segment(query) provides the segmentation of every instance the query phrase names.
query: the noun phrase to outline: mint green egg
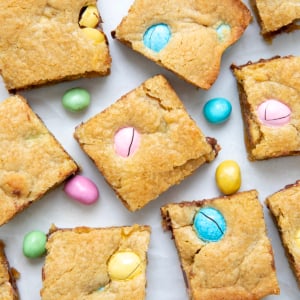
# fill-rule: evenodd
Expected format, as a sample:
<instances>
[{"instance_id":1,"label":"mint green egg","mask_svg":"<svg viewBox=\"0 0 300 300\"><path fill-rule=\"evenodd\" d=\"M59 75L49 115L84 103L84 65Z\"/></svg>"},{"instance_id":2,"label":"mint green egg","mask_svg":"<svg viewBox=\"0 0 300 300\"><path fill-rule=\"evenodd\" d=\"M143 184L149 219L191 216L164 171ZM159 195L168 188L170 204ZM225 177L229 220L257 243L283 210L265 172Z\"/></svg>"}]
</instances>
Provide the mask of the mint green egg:
<instances>
[{"instance_id":1,"label":"mint green egg","mask_svg":"<svg viewBox=\"0 0 300 300\"><path fill-rule=\"evenodd\" d=\"M23 254L27 257L32 258L36 258L41 256L45 253L46 249L45 247L46 245L46 241L47 239L46 234L41 231L32 231L27 233L24 237L23 242Z\"/></svg>"},{"instance_id":2,"label":"mint green egg","mask_svg":"<svg viewBox=\"0 0 300 300\"><path fill-rule=\"evenodd\" d=\"M73 112L77 112L81 111L85 109L89 106L91 98L90 93L86 90L82 88L72 88L65 92L65 93L62 98L62 103L65 109L66 109Z\"/></svg>"}]
</instances>

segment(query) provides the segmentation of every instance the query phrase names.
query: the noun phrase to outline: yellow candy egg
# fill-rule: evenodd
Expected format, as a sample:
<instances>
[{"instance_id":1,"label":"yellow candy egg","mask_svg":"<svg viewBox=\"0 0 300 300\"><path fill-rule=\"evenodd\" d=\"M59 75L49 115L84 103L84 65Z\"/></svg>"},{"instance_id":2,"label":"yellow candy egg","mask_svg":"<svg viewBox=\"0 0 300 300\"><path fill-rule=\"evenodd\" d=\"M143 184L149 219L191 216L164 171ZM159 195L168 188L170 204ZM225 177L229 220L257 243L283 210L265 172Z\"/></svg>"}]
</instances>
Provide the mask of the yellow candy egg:
<instances>
[{"instance_id":1,"label":"yellow candy egg","mask_svg":"<svg viewBox=\"0 0 300 300\"><path fill-rule=\"evenodd\" d=\"M241 185L241 174L239 165L234 161L232 160L226 160L219 164L219 165L216 170L215 177L216 182L218 187L223 194L228 195L232 194L238 191Z\"/></svg>"},{"instance_id":2,"label":"yellow candy egg","mask_svg":"<svg viewBox=\"0 0 300 300\"><path fill-rule=\"evenodd\" d=\"M300 249L300 228L296 233L295 237L295 241L298 248Z\"/></svg>"},{"instance_id":3,"label":"yellow candy egg","mask_svg":"<svg viewBox=\"0 0 300 300\"><path fill-rule=\"evenodd\" d=\"M128 280L133 278L143 272L143 265L140 258L136 253L129 251L121 251L123 252L118 252L113 255L110 259L108 263L108 273L111 279L114 280Z\"/></svg>"},{"instance_id":4,"label":"yellow candy egg","mask_svg":"<svg viewBox=\"0 0 300 300\"><path fill-rule=\"evenodd\" d=\"M87 6L83 12L79 21L79 25L83 27L95 28L98 24L100 19L100 16L96 6L92 5L88 6Z\"/></svg>"},{"instance_id":5,"label":"yellow candy egg","mask_svg":"<svg viewBox=\"0 0 300 300\"><path fill-rule=\"evenodd\" d=\"M105 37L104 37L103 33L96 29L92 28L83 28L82 31L88 39L89 39L93 40L95 44L99 44L105 41Z\"/></svg>"}]
</instances>

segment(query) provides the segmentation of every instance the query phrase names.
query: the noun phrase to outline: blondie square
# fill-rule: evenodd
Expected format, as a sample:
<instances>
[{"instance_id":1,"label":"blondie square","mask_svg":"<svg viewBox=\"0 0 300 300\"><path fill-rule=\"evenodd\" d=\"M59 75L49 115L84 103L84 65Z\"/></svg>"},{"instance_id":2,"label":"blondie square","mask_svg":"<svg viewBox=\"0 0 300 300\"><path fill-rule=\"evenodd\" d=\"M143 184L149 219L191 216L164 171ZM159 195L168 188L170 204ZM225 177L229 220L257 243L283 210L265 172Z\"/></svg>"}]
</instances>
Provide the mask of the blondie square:
<instances>
[{"instance_id":1,"label":"blondie square","mask_svg":"<svg viewBox=\"0 0 300 300\"><path fill-rule=\"evenodd\" d=\"M150 227L137 225L130 226L103 228L94 228L80 227L72 229L58 229L54 227L50 231L46 246L47 253L43 269L43 286L41 292L41 300L86 300L90 299L97 300L141 300L145 299L147 255L148 246L150 238Z\"/></svg>"},{"instance_id":2,"label":"blondie square","mask_svg":"<svg viewBox=\"0 0 300 300\"><path fill-rule=\"evenodd\" d=\"M16 280L18 275L18 273L15 269L11 268L8 261L4 250L5 246L3 242L1 240L0 242L0 299L7 300L18 300L19 296L16 284Z\"/></svg>"},{"instance_id":3,"label":"blondie square","mask_svg":"<svg viewBox=\"0 0 300 300\"><path fill-rule=\"evenodd\" d=\"M94 162L126 207L132 212L145 206L148 202L157 198L160 194L181 181L204 163L212 161L216 156L220 148L215 139L205 137L194 121L190 118L183 104L165 78L161 74L149 79L134 90L125 95L109 107L86 122L77 127L75 131L75 136L82 148Z\"/></svg>"},{"instance_id":4,"label":"blondie square","mask_svg":"<svg viewBox=\"0 0 300 300\"><path fill-rule=\"evenodd\" d=\"M24 98L18 96L12 96L0 103L0 200L0 225L4 224L32 203L38 200L48 191L64 181L67 178L78 170L78 166L68 154L64 150L59 143L29 106Z\"/></svg>"},{"instance_id":5,"label":"blondie square","mask_svg":"<svg viewBox=\"0 0 300 300\"><path fill-rule=\"evenodd\" d=\"M221 300L260 299L270 294L279 294L279 288L276 276L272 247L267 235L262 206L258 199L257 191L251 190L232 195L208 200L168 204L161 208L164 228L172 231L190 297L194 300Z\"/></svg>"},{"instance_id":6,"label":"blondie square","mask_svg":"<svg viewBox=\"0 0 300 300\"><path fill-rule=\"evenodd\" d=\"M112 33L113 37L154 62L173 72L182 78L200 88L209 89L215 81L219 73L222 54L226 49L240 38L246 29L251 19L251 14L247 7L239 0L214 0L210 1L198 0L164 0L160 1L152 0L135 0L128 13Z\"/></svg>"},{"instance_id":7,"label":"blondie square","mask_svg":"<svg viewBox=\"0 0 300 300\"><path fill-rule=\"evenodd\" d=\"M253 6L256 10L259 23L261 27L261 32L263 36L267 36L278 32L288 26L293 24L293 22L300 18L300 10L299 1L295 0L271 0L273 1L265 0L252 0Z\"/></svg>"},{"instance_id":8,"label":"blondie square","mask_svg":"<svg viewBox=\"0 0 300 300\"><path fill-rule=\"evenodd\" d=\"M82 23L84 12L90 6L97 10L95 0L54 0L44 1L32 0L28 1L14 0L0 1L0 70L6 87L10 92L56 82L84 77L108 75L111 62L107 40L103 32L99 27L101 19L99 12L96 13L96 21L86 21L86 15Z\"/></svg>"},{"instance_id":9,"label":"blondie square","mask_svg":"<svg viewBox=\"0 0 300 300\"><path fill-rule=\"evenodd\" d=\"M263 59L257 62L250 62L240 66L232 65L232 69L238 84L240 102L244 126L244 134L249 161L260 160L284 156L300 155L300 98L299 94L300 90L300 84L298 75L298 71L300 66L300 57L290 56L284 57L274 57L270 59Z\"/></svg>"},{"instance_id":10,"label":"blondie square","mask_svg":"<svg viewBox=\"0 0 300 300\"><path fill-rule=\"evenodd\" d=\"M284 248L285 248L287 257L298 281L300 287L300 180L295 183L287 186L281 190L271 195L266 199L266 203L274 219L279 231Z\"/></svg>"}]
</instances>

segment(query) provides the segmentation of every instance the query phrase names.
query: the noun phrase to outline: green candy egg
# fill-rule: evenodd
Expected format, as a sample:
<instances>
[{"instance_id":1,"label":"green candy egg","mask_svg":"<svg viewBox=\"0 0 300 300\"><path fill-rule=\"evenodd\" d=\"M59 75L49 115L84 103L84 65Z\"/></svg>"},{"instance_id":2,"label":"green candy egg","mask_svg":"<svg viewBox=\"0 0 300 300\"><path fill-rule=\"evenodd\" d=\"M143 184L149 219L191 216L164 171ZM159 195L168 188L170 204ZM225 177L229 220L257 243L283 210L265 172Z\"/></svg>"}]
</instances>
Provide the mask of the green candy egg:
<instances>
[{"instance_id":1,"label":"green candy egg","mask_svg":"<svg viewBox=\"0 0 300 300\"><path fill-rule=\"evenodd\" d=\"M88 107L90 103L90 95L88 91L82 88L73 88L66 91L62 98L62 103L65 109L70 110L68 111L76 112L81 111Z\"/></svg>"},{"instance_id":2,"label":"green candy egg","mask_svg":"<svg viewBox=\"0 0 300 300\"><path fill-rule=\"evenodd\" d=\"M44 233L40 231L31 231L26 234L23 240L23 254L27 257L32 258L36 258L41 256L45 253L46 249L45 247L47 238L45 233Z\"/></svg>"}]
</instances>

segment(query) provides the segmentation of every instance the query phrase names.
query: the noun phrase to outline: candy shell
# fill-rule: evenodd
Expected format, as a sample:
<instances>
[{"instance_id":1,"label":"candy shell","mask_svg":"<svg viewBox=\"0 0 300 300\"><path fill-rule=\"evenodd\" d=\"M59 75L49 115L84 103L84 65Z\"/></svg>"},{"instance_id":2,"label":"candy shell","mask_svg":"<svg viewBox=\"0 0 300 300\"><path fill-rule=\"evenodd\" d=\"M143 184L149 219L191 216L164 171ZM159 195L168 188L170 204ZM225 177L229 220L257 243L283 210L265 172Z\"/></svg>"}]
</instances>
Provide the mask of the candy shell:
<instances>
[{"instance_id":1,"label":"candy shell","mask_svg":"<svg viewBox=\"0 0 300 300\"><path fill-rule=\"evenodd\" d=\"M81 111L88 107L90 103L90 95L88 91L82 88L74 88L70 89L64 94L62 100L63 107L70 111L75 112Z\"/></svg>"},{"instance_id":2,"label":"candy shell","mask_svg":"<svg viewBox=\"0 0 300 300\"><path fill-rule=\"evenodd\" d=\"M223 194L228 195L232 194L238 191L241 185L241 174L239 165L234 161L232 160L226 160L219 164L219 165L216 170L215 175L216 182L218 187Z\"/></svg>"},{"instance_id":3,"label":"candy shell","mask_svg":"<svg viewBox=\"0 0 300 300\"><path fill-rule=\"evenodd\" d=\"M24 237L23 242L23 254L27 257L31 258L35 258L40 257L45 253L46 249L45 247L47 239L46 234L40 231L32 231L27 233Z\"/></svg>"},{"instance_id":4,"label":"candy shell","mask_svg":"<svg viewBox=\"0 0 300 300\"><path fill-rule=\"evenodd\" d=\"M114 254L110 259L108 263L108 273L111 279L114 280L128 280L133 278L143 272L143 266L140 258L136 253L129 251L122 251Z\"/></svg>"},{"instance_id":5,"label":"candy shell","mask_svg":"<svg viewBox=\"0 0 300 300\"><path fill-rule=\"evenodd\" d=\"M80 17L79 24L80 26L85 27L95 28L98 24L100 20L100 16L97 7L93 5L88 5L90 6L85 7L82 12Z\"/></svg>"},{"instance_id":6,"label":"candy shell","mask_svg":"<svg viewBox=\"0 0 300 300\"><path fill-rule=\"evenodd\" d=\"M199 238L205 242L216 242L222 239L226 231L227 225L224 216L219 211L214 208L210 207L205 207L200 209L195 216L193 226Z\"/></svg>"},{"instance_id":7,"label":"candy shell","mask_svg":"<svg viewBox=\"0 0 300 300\"><path fill-rule=\"evenodd\" d=\"M289 123L290 121L291 115L291 111L289 107L283 103L279 101L274 99L270 99L260 104L257 109L257 112L260 120L263 124L271 126L282 126Z\"/></svg>"},{"instance_id":8,"label":"candy shell","mask_svg":"<svg viewBox=\"0 0 300 300\"><path fill-rule=\"evenodd\" d=\"M131 127L124 127L117 131L114 137L114 146L115 152L119 155L123 157L128 157L133 155L137 150L139 146L141 137L139 133L135 128Z\"/></svg>"},{"instance_id":9,"label":"candy shell","mask_svg":"<svg viewBox=\"0 0 300 300\"><path fill-rule=\"evenodd\" d=\"M144 45L148 48L156 52L160 52L168 43L171 37L171 31L168 25L163 23L158 23L160 24L155 24L149 27L144 34L143 39Z\"/></svg>"},{"instance_id":10,"label":"candy shell","mask_svg":"<svg viewBox=\"0 0 300 300\"><path fill-rule=\"evenodd\" d=\"M85 27L87 28L82 28L82 31L86 38L87 38L93 41L95 45L100 44L105 41L105 37L103 33L97 29L93 28Z\"/></svg>"},{"instance_id":11,"label":"candy shell","mask_svg":"<svg viewBox=\"0 0 300 300\"><path fill-rule=\"evenodd\" d=\"M216 30L218 37L219 41L223 41L222 42L226 40L230 36L231 32L231 27L230 25L225 23L221 23L216 29Z\"/></svg>"},{"instance_id":12,"label":"candy shell","mask_svg":"<svg viewBox=\"0 0 300 300\"><path fill-rule=\"evenodd\" d=\"M98 200L99 196L99 192L97 187L94 182L93 182L89 179L88 178L81 175L76 175L71 178L65 183L64 188L64 192L71 198L78 201L83 204L89 205L94 203Z\"/></svg>"},{"instance_id":13,"label":"candy shell","mask_svg":"<svg viewBox=\"0 0 300 300\"><path fill-rule=\"evenodd\" d=\"M232 109L232 108L231 104L227 99L223 98L218 97L220 98L214 98L206 102L206 103L203 108L203 112L204 116L208 122L215 124L219 124L225 122L230 116Z\"/></svg>"}]
</instances>

